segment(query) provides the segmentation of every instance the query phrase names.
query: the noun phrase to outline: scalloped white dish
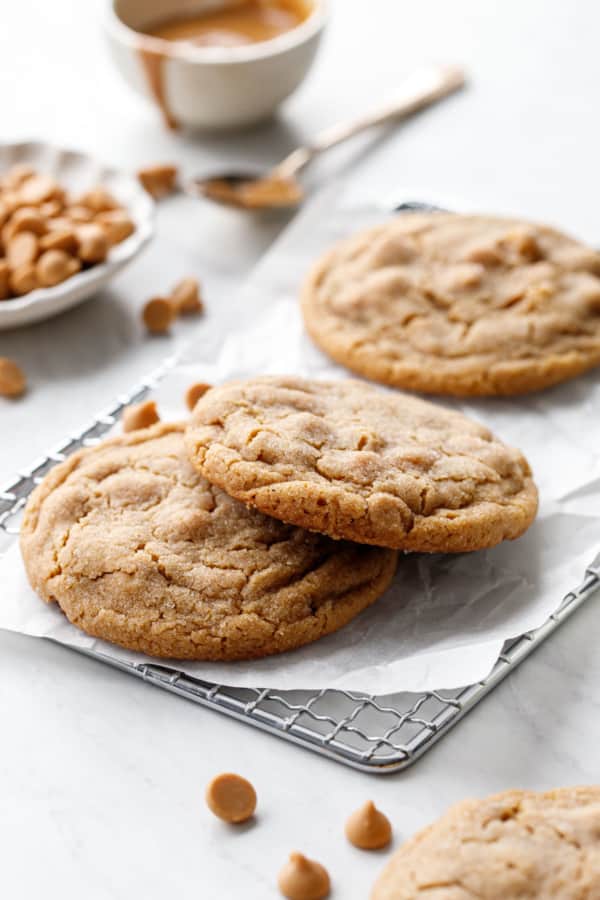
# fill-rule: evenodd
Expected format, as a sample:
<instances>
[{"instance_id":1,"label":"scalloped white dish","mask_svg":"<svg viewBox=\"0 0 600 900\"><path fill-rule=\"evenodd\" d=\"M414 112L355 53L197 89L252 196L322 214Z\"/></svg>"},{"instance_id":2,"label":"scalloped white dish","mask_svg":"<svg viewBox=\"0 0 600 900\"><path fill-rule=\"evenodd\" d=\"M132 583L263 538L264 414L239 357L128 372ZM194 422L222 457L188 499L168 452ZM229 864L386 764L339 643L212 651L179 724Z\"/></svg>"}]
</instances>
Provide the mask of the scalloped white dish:
<instances>
[{"instance_id":1,"label":"scalloped white dish","mask_svg":"<svg viewBox=\"0 0 600 900\"><path fill-rule=\"evenodd\" d=\"M62 148L38 141L0 144L0 172L19 162L29 163L40 171L52 174L72 192L79 193L96 184L103 184L128 211L137 227L131 236L111 249L107 260L73 276L54 287L38 289L18 298L0 301L0 330L20 327L52 317L84 301L100 291L122 270L137 257L154 235L154 203L134 176L104 165L85 153Z\"/></svg>"}]
</instances>

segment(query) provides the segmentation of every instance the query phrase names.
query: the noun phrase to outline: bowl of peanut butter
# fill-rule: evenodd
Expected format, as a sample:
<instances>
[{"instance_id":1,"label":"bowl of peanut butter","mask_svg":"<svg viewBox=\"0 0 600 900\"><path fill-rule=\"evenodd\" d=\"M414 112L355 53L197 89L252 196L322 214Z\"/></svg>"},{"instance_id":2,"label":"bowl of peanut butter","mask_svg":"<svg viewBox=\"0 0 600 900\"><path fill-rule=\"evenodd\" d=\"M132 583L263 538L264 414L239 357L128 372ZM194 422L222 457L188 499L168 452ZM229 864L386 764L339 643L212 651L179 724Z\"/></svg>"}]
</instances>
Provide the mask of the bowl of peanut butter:
<instances>
[{"instance_id":1,"label":"bowl of peanut butter","mask_svg":"<svg viewBox=\"0 0 600 900\"><path fill-rule=\"evenodd\" d=\"M106 19L106 31L111 52L119 70L132 88L152 102L167 128L223 129L247 126L268 118L301 83L313 62L327 18L327 0L110 0Z\"/></svg>"}]
</instances>

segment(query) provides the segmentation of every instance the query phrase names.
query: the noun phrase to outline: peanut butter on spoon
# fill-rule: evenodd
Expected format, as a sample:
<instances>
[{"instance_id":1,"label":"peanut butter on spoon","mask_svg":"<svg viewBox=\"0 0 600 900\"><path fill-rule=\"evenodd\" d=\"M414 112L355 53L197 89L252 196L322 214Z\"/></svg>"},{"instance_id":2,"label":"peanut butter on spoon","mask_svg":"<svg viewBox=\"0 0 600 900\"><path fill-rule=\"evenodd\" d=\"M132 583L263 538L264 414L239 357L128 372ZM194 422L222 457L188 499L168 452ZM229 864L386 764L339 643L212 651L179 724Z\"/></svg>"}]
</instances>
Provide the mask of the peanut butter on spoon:
<instances>
[{"instance_id":1,"label":"peanut butter on spoon","mask_svg":"<svg viewBox=\"0 0 600 900\"><path fill-rule=\"evenodd\" d=\"M202 184L201 191L209 199L227 205L249 210L255 210L265 208L281 208L297 206L302 200L304 195L299 183L293 178L270 175L256 179L239 177L234 178L220 177L209 179Z\"/></svg>"}]
</instances>

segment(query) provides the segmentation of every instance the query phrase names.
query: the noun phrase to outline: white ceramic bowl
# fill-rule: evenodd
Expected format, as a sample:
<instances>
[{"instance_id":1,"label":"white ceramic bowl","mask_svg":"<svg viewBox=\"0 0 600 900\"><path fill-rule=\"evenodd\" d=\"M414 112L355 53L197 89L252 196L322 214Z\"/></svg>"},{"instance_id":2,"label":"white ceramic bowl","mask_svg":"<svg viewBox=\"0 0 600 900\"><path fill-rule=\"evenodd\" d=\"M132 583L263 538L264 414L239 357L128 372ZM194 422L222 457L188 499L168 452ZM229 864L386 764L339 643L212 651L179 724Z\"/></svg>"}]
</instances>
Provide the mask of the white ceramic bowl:
<instances>
[{"instance_id":1,"label":"white ceramic bowl","mask_svg":"<svg viewBox=\"0 0 600 900\"><path fill-rule=\"evenodd\" d=\"M327 17L327 0L312 0L314 9L306 20L295 28L269 41L238 47L201 47L139 35L139 30L178 15L188 16L228 5L225 0L109 0L106 22L106 30L113 57L125 80L136 90L162 107L176 127L219 129L245 126L267 118L302 81L312 64ZM148 75L148 63L152 66L153 76Z\"/></svg>"},{"instance_id":2,"label":"white ceramic bowl","mask_svg":"<svg viewBox=\"0 0 600 900\"><path fill-rule=\"evenodd\" d=\"M32 141L0 145L0 172L19 162L29 163L40 171L52 174L71 191L79 193L96 184L102 184L126 207L136 226L134 233L124 241L112 248L106 261L83 271L53 287L38 289L18 298L0 301L0 330L18 327L49 318L85 300L100 290L141 252L153 235L154 203L135 177L104 166L86 154L40 142Z\"/></svg>"}]
</instances>

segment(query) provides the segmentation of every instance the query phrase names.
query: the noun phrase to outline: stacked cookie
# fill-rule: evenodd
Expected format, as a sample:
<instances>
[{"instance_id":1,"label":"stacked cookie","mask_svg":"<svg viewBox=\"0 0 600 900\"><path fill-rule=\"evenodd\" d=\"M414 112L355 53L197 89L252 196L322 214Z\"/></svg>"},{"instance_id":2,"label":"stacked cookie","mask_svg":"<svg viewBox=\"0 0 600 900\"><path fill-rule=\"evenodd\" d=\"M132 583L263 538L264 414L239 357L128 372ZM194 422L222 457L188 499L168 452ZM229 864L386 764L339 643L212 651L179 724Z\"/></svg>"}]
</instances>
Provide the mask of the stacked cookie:
<instances>
[{"instance_id":1,"label":"stacked cookie","mask_svg":"<svg viewBox=\"0 0 600 900\"><path fill-rule=\"evenodd\" d=\"M200 398L188 423L153 425L83 450L56 466L30 496L21 530L21 550L30 582L45 602L56 602L69 620L89 634L158 657L217 660L251 659L291 649L333 632L375 601L387 589L395 570L398 550L451 552L482 549L519 536L534 520L538 496L525 457L464 416L399 393L385 393L358 381L323 382L291 377L261 377L213 388Z\"/></svg>"}]
</instances>

